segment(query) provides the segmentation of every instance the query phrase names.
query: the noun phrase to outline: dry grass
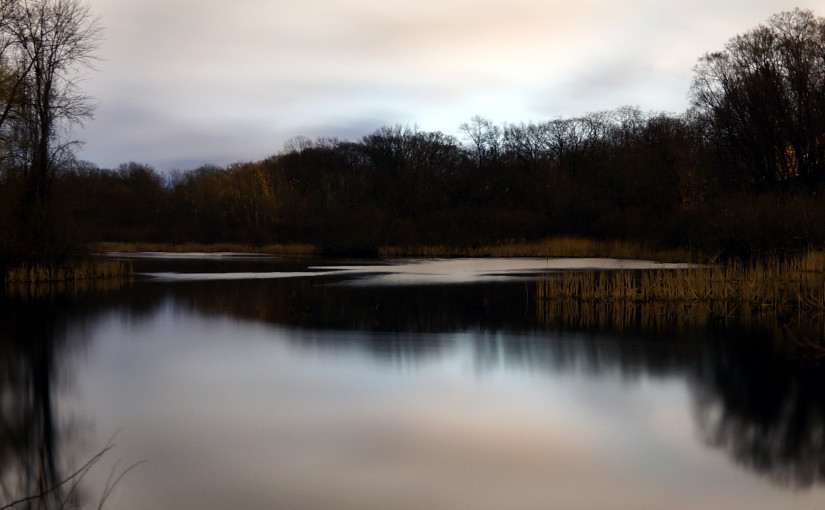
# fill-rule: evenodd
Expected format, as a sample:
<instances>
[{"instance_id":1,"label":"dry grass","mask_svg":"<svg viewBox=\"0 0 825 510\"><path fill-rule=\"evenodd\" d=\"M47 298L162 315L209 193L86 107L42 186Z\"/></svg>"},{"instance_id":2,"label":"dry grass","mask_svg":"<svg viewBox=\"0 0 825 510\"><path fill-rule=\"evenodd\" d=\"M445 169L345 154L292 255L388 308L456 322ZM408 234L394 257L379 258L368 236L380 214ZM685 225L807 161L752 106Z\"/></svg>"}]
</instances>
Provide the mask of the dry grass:
<instances>
[{"instance_id":1,"label":"dry grass","mask_svg":"<svg viewBox=\"0 0 825 510\"><path fill-rule=\"evenodd\" d=\"M558 325L568 327L594 329L607 332L638 330L659 333L674 331L687 331L705 326L712 320L720 320L724 321L737 315L739 310L730 303L720 302L704 302L700 303L682 302L657 302L639 303L623 301L617 302L603 302L562 300L546 301L537 310L540 323Z\"/></svg>"},{"instance_id":2,"label":"dry grass","mask_svg":"<svg viewBox=\"0 0 825 510\"><path fill-rule=\"evenodd\" d=\"M80 296L94 293L96 294L117 291L128 285L131 280L124 278L112 278L114 279L69 281L29 283L7 283L4 288L8 296L21 299L39 299L57 296Z\"/></svg>"},{"instance_id":3,"label":"dry grass","mask_svg":"<svg viewBox=\"0 0 825 510\"><path fill-rule=\"evenodd\" d=\"M384 246L379 249L379 256L383 258L404 257L585 257L638 258L665 261L689 261L691 257L688 252L680 250L656 250L634 243L623 241L599 241L575 237L556 237L534 242L513 242L469 248L457 248L440 245L418 246Z\"/></svg>"},{"instance_id":4,"label":"dry grass","mask_svg":"<svg viewBox=\"0 0 825 510\"><path fill-rule=\"evenodd\" d=\"M319 250L315 245L296 243L266 245L262 247L242 244L221 243L215 244L185 243L133 243L111 242L101 242L90 245L89 250L99 253L114 252L130 253L143 252L171 252L175 253L194 252L208 253L223 252L250 253L260 253L295 256L309 256L317 254Z\"/></svg>"},{"instance_id":5,"label":"dry grass","mask_svg":"<svg viewBox=\"0 0 825 510\"><path fill-rule=\"evenodd\" d=\"M811 251L800 257L800 263L803 270L813 272L825 272L825 251L821 250L817 251Z\"/></svg>"},{"instance_id":6,"label":"dry grass","mask_svg":"<svg viewBox=\"0 0 825 510\"><path fill-rule=\"evenodd\" d=\"M673 270L607 271L568 272L549 275L539 282L537 293L540 300L558 300L569 299L597 302L626 302L639 303L662 302L732 302L746 304L753 307L772 308L789 306L806 309L825 310L825 277L806 268L810 267L805 256L787 261L771 260L746 264L736 262L721 266L701 267Z\"/></svg>"},{"instance_id":7,"label":"dry grass","mask_svg":"<svg viewBox=\"0 0 825 510\"><path fill-rule=\"evenodd\" d=\"M622 332L641 332L667 336L677 336L711 327L718 326L724 328L735 325L751 331L759 330L771 333L776 349L786 351L794 356L820 359L825 357L825 310L782 309L754 307L731 301L691 301L652 302L552 300L541 302L537 309L539 323L553 327L572 328L577 330L586 329L609 333Z\"/></svg>"},{"instance_id":8,"label":"dry grass","mask_svg":"<svg viewBox=\"0 0 825 510\"><path fill-rule=\"evenodd\" d=\"M120 261L91 259L78 262L54 266L32 265L22 265L7 269L4 279L5 284L11 284L59 282L71 282L121 278L132 273L131 265Z\"/></svg>"}]
</instances>

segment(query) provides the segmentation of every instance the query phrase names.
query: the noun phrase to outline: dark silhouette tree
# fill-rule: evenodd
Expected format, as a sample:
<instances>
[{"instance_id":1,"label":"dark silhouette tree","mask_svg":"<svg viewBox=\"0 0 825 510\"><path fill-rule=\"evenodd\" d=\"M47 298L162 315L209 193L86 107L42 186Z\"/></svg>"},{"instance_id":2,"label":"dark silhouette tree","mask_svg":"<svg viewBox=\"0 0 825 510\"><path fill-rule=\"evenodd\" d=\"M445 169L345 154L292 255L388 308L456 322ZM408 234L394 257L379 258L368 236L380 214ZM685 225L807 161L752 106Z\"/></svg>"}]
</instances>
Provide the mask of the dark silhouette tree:
<instances>
[{"instance_id":1,"label":"dark silhouette tree","mask_svg":"<svg viewBox=\"0 0 825 510\"><path fill-rule=\"evenodd\" d=\"M773 188L780 182L800 182L808 185L821 181L825 175L825 19L815 17L811 11L797 9L773 15L766 24L730 40L723 51L708 53L699 60L691 91L693 104L705 119L709 137L717 150L719 160L728 180L741 187Z\"/></svg>"},{"instance_id":2,"label":"dark silhouette tree","mask_svg":"<svg viewBox=\"0 0 825 510\"><path fill-rule=\"evenodd\" d=\"M11 6L5 28L9 46L7 51L20 88L5 105L10 125L6 127L12 151L10 165L23 175L24 187L20 201L18 226L19 232L17 258L54 262L66 254L68 241L56 225L56 215L53 209L51 188L56 171L70 158L74 143L61 140L62 129L72 124L81 123L91 117L93 105L88 97L79 89L76 79L78 70L91 64L99 39L100 27L87 6L77 0L19 0Z\"/></svg>"},{"instance_id":3,"label":"dark silhouette tree","mask_svg":"<svg viewBox=\"0 0 825 510\"><path fill-rule=\"evenodd\" d=\"M479 116L475 116L468 122L463 123L458 127L468 141L468 146L467 151L472 160L480 167L488 163L498 163L502 150L503 136L501 128L488 119L483 118Z\"/></svg>"}]
</instances>

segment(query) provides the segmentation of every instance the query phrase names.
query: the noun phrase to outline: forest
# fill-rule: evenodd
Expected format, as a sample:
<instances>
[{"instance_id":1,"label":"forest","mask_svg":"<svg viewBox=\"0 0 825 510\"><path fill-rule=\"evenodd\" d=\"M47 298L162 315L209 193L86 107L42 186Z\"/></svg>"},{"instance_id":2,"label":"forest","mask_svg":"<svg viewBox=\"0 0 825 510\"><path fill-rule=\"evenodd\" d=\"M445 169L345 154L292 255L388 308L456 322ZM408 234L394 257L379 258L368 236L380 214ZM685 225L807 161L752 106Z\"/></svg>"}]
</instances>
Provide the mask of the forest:
<instances>
[{"instance_id":1,"label":"forest","mask_svg":"<svg viewBox=\"0 0 825 510\"><path fill-rule=\"evenodd\" d=\"M689 92L692 106L683 113L647 112L632 106L539 122L498 124L479 115L460 125L458 137L405 125L385 125L355 141L324 137L313 140L299 136L288 141L280 152L263 160L164 173L134 161L109 170L69 157L57 148L56 135L31 115L55 91L44 91L24 59L12 66L6 57L2 87L6 113L3 117L0 174L0 265L30 261L59 262L97 241L249 244L312 243L328 254L375 254L382 245L427 245L471 246L570 236L637 242L641 245L684 249L710 256L752 257L765 254L784 254L825 244L825 20L804 9L777 13L764 24L729 40L724 49L700 57ZM81 19L81 34L89 43L93 26ZM82 62L90 48L73 53ZM83 101L71 115L84 116Z\"/></svg>"}]
</instances>

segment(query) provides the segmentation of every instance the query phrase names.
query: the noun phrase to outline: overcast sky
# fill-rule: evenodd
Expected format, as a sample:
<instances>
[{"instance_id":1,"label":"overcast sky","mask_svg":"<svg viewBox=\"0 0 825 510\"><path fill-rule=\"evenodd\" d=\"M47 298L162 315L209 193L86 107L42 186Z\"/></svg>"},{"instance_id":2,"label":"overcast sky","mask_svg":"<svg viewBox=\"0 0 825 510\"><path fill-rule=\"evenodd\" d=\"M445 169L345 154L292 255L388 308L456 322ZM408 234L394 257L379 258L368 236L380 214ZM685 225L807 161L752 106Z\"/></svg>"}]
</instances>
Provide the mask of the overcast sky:
<instances>
[{"instance_id":1,"label":"overcast sky","mask_svg":"<svg viewBox=\"0 0 825 510\"><path fill-rule=\"evenodd\" d=\"M83 85L98 103L95 119L74 136L86 142L78 157L108 168L131 160L150 164L161 170L193 168L205 163L220 164L261 159L281 151L284 141L293 136L335 136L355 140L381 126L398 123L458 135L457 126L477 114L499 123L543 120L629 105L678 113L685 109L694 64L704 52L721 49L727 40L764 22L772 14L799 6L825 17L825 1L741 0L335 0L87 0L105 30L95 71L87 73Z\"/></svg>"}]
</instances>

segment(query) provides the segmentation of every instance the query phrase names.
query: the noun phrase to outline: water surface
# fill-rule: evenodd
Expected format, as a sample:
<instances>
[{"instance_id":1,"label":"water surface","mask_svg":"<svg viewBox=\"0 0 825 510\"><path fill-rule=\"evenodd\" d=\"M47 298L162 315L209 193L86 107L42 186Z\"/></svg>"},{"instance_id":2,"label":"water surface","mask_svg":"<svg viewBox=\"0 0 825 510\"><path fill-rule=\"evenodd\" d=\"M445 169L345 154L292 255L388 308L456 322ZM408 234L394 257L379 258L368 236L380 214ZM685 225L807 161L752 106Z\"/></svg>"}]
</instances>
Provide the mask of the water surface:
<instances>
[{"instance_id":1,"label":"water surface","mask_svg":"<svg viewBox=\"0 0 825 510\"><path fill-rule=\"evenodd\" d=\"M551 316L535 298L534 280L540 273L578 268L645 267L651 263L595 260L477 260L376 262L271 259L252 256L165 257L157 253L132 260L142 277L125 286L107 291L32 297L4 296L0 348L3 356L0 461L4 493L9 502L41 475L36 467L50 451L57 479L99 451L114 433L116 446L83 478L83 498L95 507L110 471L145 461L127 474L106 503L109 508L538 509L822 508L825 503L825 378L817 363L786 354L767 329L723 321L697 327L641 328L641 318L605 326L561 315Z\"/></svg>"}]
</instances>

